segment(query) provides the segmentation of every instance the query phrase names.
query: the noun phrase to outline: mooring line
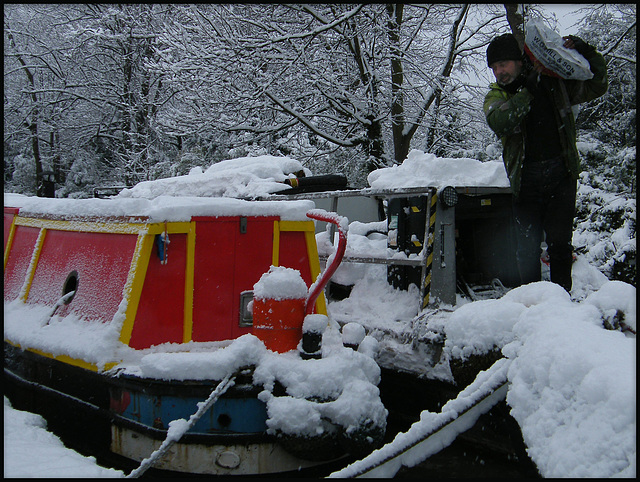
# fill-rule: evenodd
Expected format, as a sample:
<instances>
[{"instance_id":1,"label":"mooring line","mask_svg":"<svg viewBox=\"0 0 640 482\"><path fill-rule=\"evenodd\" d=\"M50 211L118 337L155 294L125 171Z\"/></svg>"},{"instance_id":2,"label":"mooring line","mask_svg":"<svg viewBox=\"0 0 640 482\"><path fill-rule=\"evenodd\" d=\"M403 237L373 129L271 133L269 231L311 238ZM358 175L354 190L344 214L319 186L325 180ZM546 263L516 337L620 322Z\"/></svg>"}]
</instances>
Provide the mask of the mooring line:
<instances>
[{"instance_id":1,"label":"mooring line","mask_svg":"<svg viewBox=\"0 0 640 482\"><path fill-rule=\"evenodd\" d=\"M211 393L206 401L198 403L198 410L186 421L181 418L169 423L169 428L167 431L167 436L159 448L155 451L147 458L142 461L139 467L131 472L126 478L138 478L156 463L161 457L165 455L172 446L181 439L181 438L202 416L215 402L224 393L235 384L235 375L227 375L216 387ZM180 421L186 422L182 424L176 424L171 428L171 424Z\"/></svg>"}]
</instances>

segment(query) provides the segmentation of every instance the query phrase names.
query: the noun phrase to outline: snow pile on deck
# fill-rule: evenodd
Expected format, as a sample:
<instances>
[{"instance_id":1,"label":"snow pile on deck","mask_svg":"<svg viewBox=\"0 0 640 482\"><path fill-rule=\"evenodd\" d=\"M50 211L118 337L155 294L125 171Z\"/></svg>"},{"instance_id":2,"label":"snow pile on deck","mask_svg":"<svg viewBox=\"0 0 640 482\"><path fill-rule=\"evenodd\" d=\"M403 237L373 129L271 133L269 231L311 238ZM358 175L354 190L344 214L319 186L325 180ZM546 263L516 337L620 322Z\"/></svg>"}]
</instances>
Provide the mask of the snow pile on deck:
<instances>
[{"instance_id":1,"label":"snow pile on deck","mask_svg":"<svg viewBox=\"0 0 640 482\"><path fill-rule=\"evenodd\" d=\"M509 187L509 183L503 163L499 161L482 162L474 159L464 158L439 158L434 155L417 150L412 150L402 164L373 171L368 175L368 181L371 188L378 189L422 187L438 187L451 186L458 187L473 186L496 187Z\"/></svg>"},{"instance_id":2,"label":"snow pile on deck","mask_svg":"<svg viewBox=\"0 0 640 482\"><path fill-rule=\"evenodd\" d=\"M371 426L385 428L387 413L379 394L380 369L367 351L368 343L363 343L363 353L344 347L337 324L333 323L324 331L321 360L302 360L296 350L281 354L270 352L256 336L249 334L224 342L191 342L183 344L168 343L141 350L134 350L124 345L118 340L119 332L108 323L85 322L72 315L61 318L54 317L49 324L45 324L49 310L15 301L5 304L5 338L21 344L23 348L31 347L56 355L65 355L99 365L100 370L119 357L122 361L111 369L111 373L167 380L218 380L247 366L255 366L254 382L263 385L265 389L258 397L267 404L269 432L295 435L316 436L333 429L326 421L339 425L350 433L367 421ZM286 396L273 395L277 380L286 390Z\"/></svg>"},{"instance_id":3,"label":"snow pile on deck","mask_svg":"<svg viewBox=\"0 0 640 482\"><path fill-rule=\"evenodd\" d=\"M258 397L267 404L269 434L278 432L293 435L316 436L331 428L324 421L330 421L351 432L367 420L380 427L385 427L387 412L382 403L377 385L380 380L380 369L371 356L343 347L336 324L332 324L324 333L322 349L323 358L316 360L302 360L296 351L279 354L269 351L258 338L250 334L244 335L218 350L212 350L207 344L191 343L179 346L180 352L156 352L144 354L138 361L131 359L116 366L112 371L131 375L169 380L219 379L246 366L255 365L254 382L266 388ZM286 389L286 396L274 396L276 380ZM168 345L153 348L170 350L173 346Z\"/></svg>"},{"instance_id":4,"label":"snow pile on deck","mask_svg":"<svg viewBox=\"0 0 640 482\"><path fill-rule=\"evenodd\" d=\"M266 388L258 397L267 404L269 433L280 433L313 437L333 430L326 424L327 420L342 427L347 433L356 432L366 421L369 427L380 427L385 431L387 411L381 401L378 386L380 379L380 369L373 358L359 351L344 347L336 324L331 324L324 333L322 347L322 358L303 362L291 352L286 356L265 358L255 371L254 380ZM287 396L273 396L276 380L286 388Z\"/></svg>"},{"instance_id":5,"label":"snow pile on deck","mask_svg":"<svg viewBox=\"0 0 640 482\"><path fill-rule=\"evenodd\" d=\"M186 196L248 198L253 199L289 189L288 185L284 184L285 179L292 177L294 173L303 172L307 176L311 174L299 161L285 157L279 157L265 155L254 157L248 157L219 161L204 171L200 168L194 168L188 175L142 182L129 189L124 190L116 197L121 198L142 198L153 199L160 196Z\"/></svg>"}]
</instances>

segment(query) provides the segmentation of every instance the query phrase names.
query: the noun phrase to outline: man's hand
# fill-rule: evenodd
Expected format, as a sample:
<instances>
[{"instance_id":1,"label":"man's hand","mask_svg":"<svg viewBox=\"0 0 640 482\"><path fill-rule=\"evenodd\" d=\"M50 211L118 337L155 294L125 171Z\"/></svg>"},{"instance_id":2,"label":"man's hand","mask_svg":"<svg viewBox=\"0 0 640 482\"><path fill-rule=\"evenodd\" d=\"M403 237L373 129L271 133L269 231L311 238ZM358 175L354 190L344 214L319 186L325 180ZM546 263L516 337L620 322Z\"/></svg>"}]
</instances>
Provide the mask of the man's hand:
<instances>
[{"instance_id":1,"label":"man's hand","mask_svg":"<svg viewBox=\"0 0 640 482\"><path fill-rule=\"evenodd\" d=\"M563 37L564 42L563 46L566 48L573 49L577 51L583 56L591 52L596 49L594 47L588 44L578 37L576 36L571 35Z\"/></svg>"}]
</instances>

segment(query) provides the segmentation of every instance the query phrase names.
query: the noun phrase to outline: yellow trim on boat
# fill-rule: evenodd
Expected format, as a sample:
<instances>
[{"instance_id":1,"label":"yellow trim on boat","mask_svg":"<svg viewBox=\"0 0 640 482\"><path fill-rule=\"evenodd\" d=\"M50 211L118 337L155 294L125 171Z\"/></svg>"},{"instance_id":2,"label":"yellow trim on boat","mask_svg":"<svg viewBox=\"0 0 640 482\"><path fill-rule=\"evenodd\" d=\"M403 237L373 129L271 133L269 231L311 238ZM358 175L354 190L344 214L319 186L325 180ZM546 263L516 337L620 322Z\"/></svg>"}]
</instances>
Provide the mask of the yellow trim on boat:
<instances>
[{"instance_id":1,"label":"yellow trim on boat","mask_svg":"<svg viewBox=\"0 0 640 482\"><path fill-rule=\"evenodd\" d=\"M15 227L15 218L18 216L14 214L11 224L7 241L7 244L4 251L4 269L6 269L7 261L8 263L9 253L11 249L16 228Z\"/></svg>"},{"instance_id":2,"label":"yellow trim on boat","mask_svg":"<svg viewBox=\"0 0 640 482\"><path fill-rule=\"evenodd\" d=\"M315 232L315 226L313 221L288 221L280 221L281 231L296 231Z\"/></svg>"},{"instance_id":3,"label":"yellow trim on boat","mask_svg":"<svg viewBox=\"0 0 640 482\"><path fill-rule=\"evenodd\" d=\"M99 369L97 365L84 360L71 357L67 355L55 355L36 348L24 348L19 344L6 339L5 340L6 342L14 346L47 358L62 362L63 363L96 372L107 371L119 364L122 361L114 361L106 363L102 369Z\"/></svg>"},{"instance_id":4,"label":"yellow trim on boat","mask_svg":"<svg viewBox=\"0 0 640 482\"><path fill-rule=\"evenodd\" d=\"M316 280L320 274L320 267L317 247L315 237L315 229L312 231L305 231L305 235L311 272L313 280ZM316 313L327 315L326 301L324 294L323 290L316 299Z\"/></svg>"},{"instance_id":5,"label":"yellow trim on boat","mask_svg":"<svg viewBox=\"0 0 640 482\"><path fill-rule=\"evenodd\" d=\"M279 266L280 239L280 227L281 221L274 221L273 238L272 261L272 266Z\"/></svg>"},{"instance_id":6,"label":"yellow trim on boat","mask_svg":"<svg viewBox=\"0 0 640 482\"><path fill-rule=\"evenodd\" d=\"M196 223L192 221L190 222L167 222L165 227L165 222L159 223L151 223L147 225L148 229L147 233L153 235L164 233L166 228L167 234L187 234L193 229L191 225Z\"/></svg>"},{"instance_id":7,"label":"yellow trim on boat","mask_svg":"<svg viewBox=\"0 0 640 482\"><path fill-rule=\"evenodd\" d=\"M183 344L192 340L193 320L193 310L195 259L196 224L193 220L189 225L189 230L187 234L186 259L185 276L184 309L183 332Z\"/></svg>"},{"instance_id":8,"label":"yellow trim on boat","mask_svg":"<svg viewBox=\"0 0 640 482\"><path fill-rule=\"evenodd\" d=\"M33 280L39 259L46 235L47 229L45 228L41 228L37 238L29 265L25 274L25 279L19 295L19 299L24 302L27 300Z\"/></svg>"},{"instance_id":9,"label":"yellow trim on boat","mask_svg":"<svg viewBox=\"0 0 640 482\"><path fill-rule=\"evenodd\" d=\"M125 318L123 322L120 334L120 341L126 345L128 345L131 338L134 323L140 298L153 245L154 239L154 235L139 235L137 239L135 248L126 283L123 292L123 299L126 303Z\"/></svg>"},{"instance_id":10,"label":"yellow trim on boat","mask_svg":"<svg viewBox=\"0 0 640 482\"><path fill-rule=\"evenodd\" d=\"M313 221L279 221L279 231L285 231L304 232L311 277L315 281L320 274L320 267L316 242L315 239L315 225ZM322 291L316 301L316 312L320 314L327 314L326 301ZM275 234L275 226L274 229L274 253L276 249ZM278 254L279 252L279 233L278 235Z\"/></svg>"},{"instance_id":11,"label":"yellow trim on boat","mask_svg":"<svg viewBox=\"0 0 640 482\"><path fill-rule=\"evenodd\" d=\"M15 225L65 231L88 232L123 234L138 234L142 231L146 232L150 224L142 223L90 221L56 220L16 216L14 219Z\"/></svg>"}]
</instances>

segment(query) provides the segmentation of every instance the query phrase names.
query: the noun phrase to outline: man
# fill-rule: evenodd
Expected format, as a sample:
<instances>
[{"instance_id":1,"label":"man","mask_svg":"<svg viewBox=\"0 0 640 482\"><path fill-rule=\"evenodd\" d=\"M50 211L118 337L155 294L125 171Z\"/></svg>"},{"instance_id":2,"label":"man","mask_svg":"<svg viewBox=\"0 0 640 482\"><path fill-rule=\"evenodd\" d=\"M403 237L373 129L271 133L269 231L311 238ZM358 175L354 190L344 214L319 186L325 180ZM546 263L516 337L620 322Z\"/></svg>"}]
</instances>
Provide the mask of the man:
<instances>
[{"instance_id":1,"label":"man","mask_svg":"<svg viewBox=\"0 0 640 482\"><path fill-rule=\"evenodd\" d=\"M495 76L497 82L491 84L483 106L488 124L501 140L503 147L503 159L514 197L514 214L516 222L517 242L516 256L521 285L541 280L540 258L543 233L548 247L551 281L558 284L570 292L572 286L571 271L573 248L571 244L576 195L577 179L581 169L576 144L575 120L571 106L597 98L606 92L608 85L605 60L594 48L575 36L564 37L564 46L576 50L587 59L594 76L589 81L566 80L540 74L540 68L533 66L527 57L523 55L514 35L506 34L493 39L487 50L487 61Z\"/></svg>"}]
</instances>

